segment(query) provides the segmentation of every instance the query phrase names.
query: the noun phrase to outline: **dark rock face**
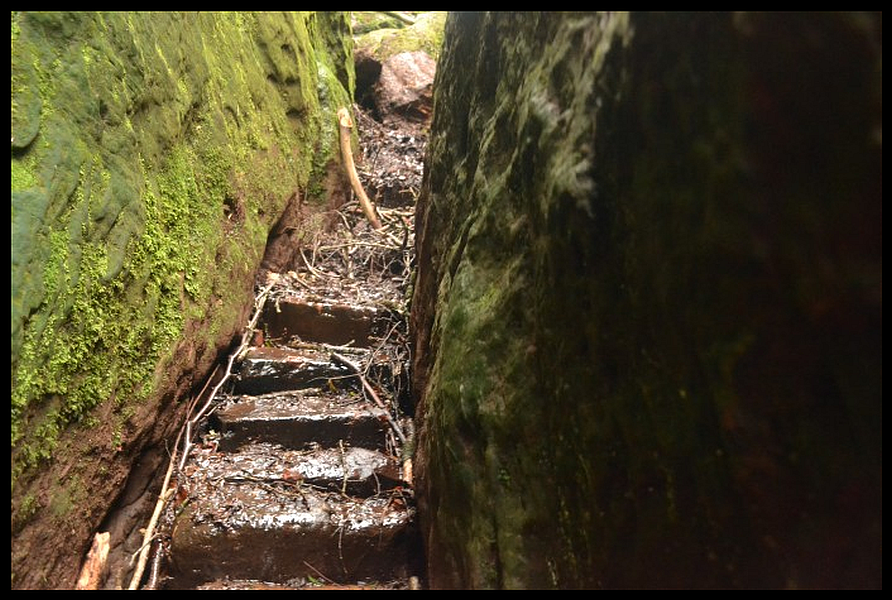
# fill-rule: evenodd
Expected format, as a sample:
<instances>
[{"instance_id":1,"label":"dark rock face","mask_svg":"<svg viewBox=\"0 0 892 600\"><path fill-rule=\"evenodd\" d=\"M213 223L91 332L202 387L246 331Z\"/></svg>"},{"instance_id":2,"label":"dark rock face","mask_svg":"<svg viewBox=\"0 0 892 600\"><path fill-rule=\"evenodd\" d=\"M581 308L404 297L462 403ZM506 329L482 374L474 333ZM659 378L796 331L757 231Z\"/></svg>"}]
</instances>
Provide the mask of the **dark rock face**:
<instances>
[{"instance_id":1,"label":"dark rock face","mask_svg":"<svg viewBox=\"0 0 892 600\"><path fill-rule=\"evenodd\" d=\"M882 144L881 16L862 15L450 14L437 73L434 119L417 219L418 276L413 306L419 435L415 472L432 587L881 587Z\"/></svg>"}]
</instances>

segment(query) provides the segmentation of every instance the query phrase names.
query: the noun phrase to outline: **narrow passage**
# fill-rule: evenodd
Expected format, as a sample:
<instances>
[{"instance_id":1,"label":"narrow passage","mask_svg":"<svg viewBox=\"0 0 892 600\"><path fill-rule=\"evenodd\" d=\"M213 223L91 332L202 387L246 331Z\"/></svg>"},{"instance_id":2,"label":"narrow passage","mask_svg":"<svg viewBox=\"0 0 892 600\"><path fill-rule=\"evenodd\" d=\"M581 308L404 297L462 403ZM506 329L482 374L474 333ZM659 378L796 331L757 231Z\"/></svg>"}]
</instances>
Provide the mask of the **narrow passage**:
<instances>
[{"instance_id":1,"label":"narrow passage","mask_svg":"<svg viewBox=\"0 0 892 600\"><path fill-rule=\"evenodd\" d=\"M221 370L232 372L212 398L199 400L193 413L207 407L195 424L194 440L174 482L175 495L163 516L166 575L150 574L149 587L176 589L260 589L355 586L380 589L416 589L421 583L421 551L415 516L411 455L413 435L412 404L409 395L407 309L414 249L414 201L420 181L423 138L387 129L359 114L365 157L359 164L360 175L377 205L382 228L374 230L355 200L329 214L330 226L303 246L290 270L262 273L256 284L255 313L243 335L244 344Z\"/></svg>"}]
</instances>

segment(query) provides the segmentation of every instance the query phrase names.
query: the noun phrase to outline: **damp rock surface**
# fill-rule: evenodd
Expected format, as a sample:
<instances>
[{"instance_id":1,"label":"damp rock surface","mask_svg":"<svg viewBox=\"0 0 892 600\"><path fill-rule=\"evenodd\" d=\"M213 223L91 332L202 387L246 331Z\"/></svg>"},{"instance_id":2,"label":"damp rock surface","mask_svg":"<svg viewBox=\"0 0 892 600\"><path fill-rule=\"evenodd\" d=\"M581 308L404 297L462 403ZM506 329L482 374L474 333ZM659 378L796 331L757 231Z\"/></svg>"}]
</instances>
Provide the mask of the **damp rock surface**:
<instances>
[{"instance_id":1,"label":"damp rock surface","mask_svg":"<svg viewBox=\"0 0 892 600\"><path fill-rule=\"evenodd\" d=\"M416 458L420 515L432 587L461 588L882 588L882 15L862 14L450 13L436 76L433 120L417 217L418 275L412 307L414 375L419 431Z\"/></svg>"}]
</instances>

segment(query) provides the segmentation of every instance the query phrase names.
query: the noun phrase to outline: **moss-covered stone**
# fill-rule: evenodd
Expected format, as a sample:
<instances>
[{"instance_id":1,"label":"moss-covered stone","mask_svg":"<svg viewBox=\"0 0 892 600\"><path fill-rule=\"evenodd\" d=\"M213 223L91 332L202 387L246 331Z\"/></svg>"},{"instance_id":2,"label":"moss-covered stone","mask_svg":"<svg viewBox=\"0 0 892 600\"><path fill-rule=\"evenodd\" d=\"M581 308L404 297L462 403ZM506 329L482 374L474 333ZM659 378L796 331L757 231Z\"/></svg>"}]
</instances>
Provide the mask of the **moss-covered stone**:
<instances>
[{"instance_id":1,"label":"moss-covered stone","mask_svg":"<svg viewBox=\"0 0 892 600\"><path fill-rule=\"evenodd\" d=\"M356 37L356 50L367 54L375 58L380 64L398 53L422 50L436 60L439 56L443 40L443 32L447 13L442 11L422 12L415 16L415 23L409 26L401 27L379 27L387 22L375 21L375 26L361 27L354 30Z\"/></svg>"},{"instance_id":2,"label":"moss-covered stone","mask_svg":"<svg viewBox=\"0 0 892 600\"><path fill-rule=\"evenodd\" d=\"M83 489L92 490L105 478L98 476L101 461L118 463L118 481L139 448L164 436L175 416L158 412L187 393L237 331L251 302L253 275L262 257L268 231L298 189L310 189L337 151L335 110L351 102L353 78L349 23L344 13L17 13L12 13L12 398L13 508L21 534L13 545L14 587L65 587L72 584L81 550L114 497L108 490L96 498L57 490L59 473L77 474ZM104 424L129 414L114 440L88 434L99 410ZM37 535L54 520L77 522L65 539Z\"/></svg>"},{"instance_id":3,"label":"moss-covered stone","mask_svg":"<svg viewBox=\"0 0 892 600\"><path fill-rule=\"evenodd\" d=\"M450 14L435 86L435 107L425 177L417 214L418 272L412 311L419 434L416 453L417 492L433 587L881 587L881 173L881 18L861 15L777 15L529 14Z\"/></svg>"},{"instance_id":4,"label":"moss-covered stone","mask_svg":"<svg viewBox=\"0 0 892 600\"><path fill-rule=\"evenodd\" d=\"M409 23L404 19L403 21L393 13L374 11L355 11L351 13L351 23L353 35L358 36L375 30L386 29L398 29L406 27ZM406 15L411 19L414 18L410 15Z\"/></svg>"}]
</instances>

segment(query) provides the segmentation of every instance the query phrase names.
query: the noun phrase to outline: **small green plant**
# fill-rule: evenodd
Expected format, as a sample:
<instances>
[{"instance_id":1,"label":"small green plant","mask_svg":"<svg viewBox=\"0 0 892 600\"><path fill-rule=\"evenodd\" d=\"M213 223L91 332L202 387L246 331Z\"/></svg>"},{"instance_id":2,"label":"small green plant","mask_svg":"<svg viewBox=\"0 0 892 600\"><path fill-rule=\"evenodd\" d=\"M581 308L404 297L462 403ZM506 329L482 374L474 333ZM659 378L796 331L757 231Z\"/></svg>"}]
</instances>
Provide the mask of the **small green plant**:
<instances>
[{"instance_id":1,"label":"small green plant","mask_svg":"<svg viewBox=\"0 0 892 600\"><path fill-rule=\"evenodd\" d=\"M13 531L18 531L32 519L39 509L40 505L36 497L32 494L28 494L23 499L17 511L14 515L13 522Z\"/></svg>"},{"instance_id":2,"label":"small green plant","mask_svg":"<svg viewBox=\"0 0 892 600\"><path fill-rule=\"evenodd\" d=\"M500 468L498 476L499 482L504 486L510 485L511 481L511 476L505 468Z\"/></svg>"},{"instance_id":3,"label":"small green plant","mask_svg":"<svg viewBox=\"0 0 892 600\"><path fill-rule=\"evenodd\" d=\"M115 452L120 452L122 449L122 434L120 430L116 429L112 434L111 447Z\"/></svg>"}]
</instances>

